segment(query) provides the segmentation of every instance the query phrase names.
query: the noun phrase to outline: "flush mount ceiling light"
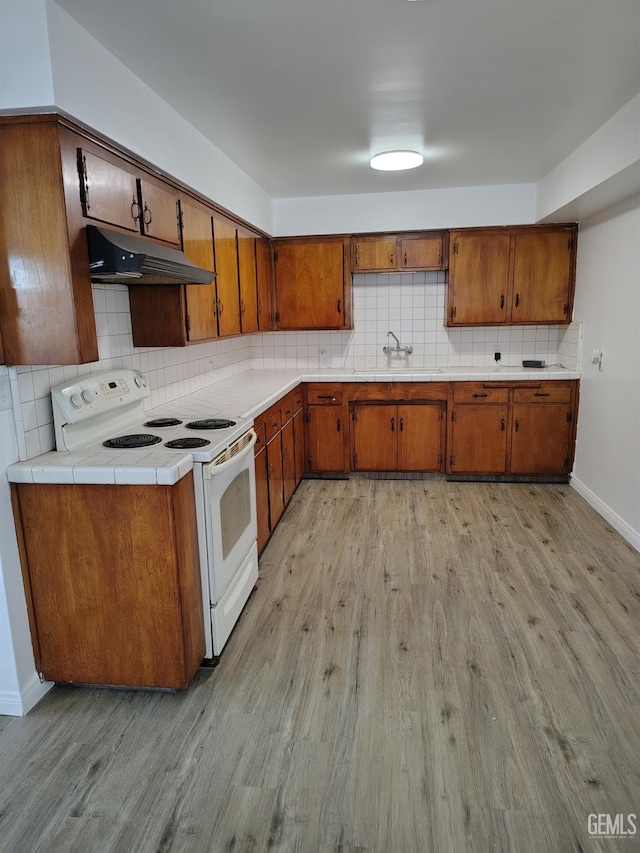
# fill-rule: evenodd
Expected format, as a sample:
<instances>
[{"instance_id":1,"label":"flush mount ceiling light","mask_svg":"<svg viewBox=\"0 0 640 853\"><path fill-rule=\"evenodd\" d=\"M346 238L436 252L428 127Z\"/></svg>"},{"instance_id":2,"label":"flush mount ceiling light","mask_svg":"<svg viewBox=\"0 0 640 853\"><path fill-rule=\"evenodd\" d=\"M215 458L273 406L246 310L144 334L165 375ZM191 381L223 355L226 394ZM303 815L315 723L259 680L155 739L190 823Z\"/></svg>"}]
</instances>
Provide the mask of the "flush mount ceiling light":
<instances>
[{"instance_id":1,"label":"flush mount ceiling light","mask_svg":"<svg viewBox=\"0 0 640 853\"><path fill-rule=\"evenodd\" d=\"M412 169L421 166L424 160L423 155L416 151L408 150L392 150L377 154L371 158L370 163L371 168L378 170L389 171L396 171Z\"/></svg>"}]
</instances>

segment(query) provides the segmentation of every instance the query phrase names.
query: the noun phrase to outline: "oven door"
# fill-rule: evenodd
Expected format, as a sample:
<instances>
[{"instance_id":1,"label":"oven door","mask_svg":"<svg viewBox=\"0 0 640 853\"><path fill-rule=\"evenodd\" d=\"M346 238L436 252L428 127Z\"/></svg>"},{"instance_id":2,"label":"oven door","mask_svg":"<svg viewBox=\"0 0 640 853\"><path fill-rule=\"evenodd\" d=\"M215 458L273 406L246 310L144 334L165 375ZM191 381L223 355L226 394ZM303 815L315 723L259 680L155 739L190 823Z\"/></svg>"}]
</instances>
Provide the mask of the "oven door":
<instances>
[{"instance_id":1,"label":"oven door","mask_svg":"<svg viewBox=\"0 0 640 853\"><path fill-rule=\"evenodd\" d=\"M201 561L204 557L202 545L205 544L210 606L215 605L221 598L248 555L257 538L255 471L253 449L257 435L251 430L238 439L229 450L212 462L202 465L202 489L203 499L202 514L204 523L205 543L200 543Z\"/></svg>"}]
</instances>

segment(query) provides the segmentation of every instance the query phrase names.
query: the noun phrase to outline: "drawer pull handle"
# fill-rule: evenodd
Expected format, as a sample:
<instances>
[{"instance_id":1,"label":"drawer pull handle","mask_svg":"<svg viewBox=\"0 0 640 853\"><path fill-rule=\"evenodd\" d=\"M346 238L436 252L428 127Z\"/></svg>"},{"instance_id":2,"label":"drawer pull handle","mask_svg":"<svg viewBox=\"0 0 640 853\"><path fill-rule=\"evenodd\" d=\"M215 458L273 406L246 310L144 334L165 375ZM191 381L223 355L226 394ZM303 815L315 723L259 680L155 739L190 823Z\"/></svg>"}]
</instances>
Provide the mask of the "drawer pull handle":
<instances>
[{"instance_id":1,"label":"drawer pull handle","mask_svg":"<svg viewBox=\"0 0 640 853\"><path fill-rule=\"evenodd\" d=\"M487 393L473 393L473 395L471 395L475 398L485 398L489 396Z\"/></svg>"},{"instance_id":2,"label":"drawer pull handle","mask_svg":"<svg viewBox=\"0 0 640 853\"><path fill-rule=\"evenodd\" d=\"M515 307L518 308L520 303L520 297L519 293L516 293L515 300Z\"/></svg>"},{"instance_id":3,"label":"drawer pull handle","mask_svg":"<svg viewBox=\"0 0 640 853\"><path fill-rule=\"evenodd\" d=\"M391 420L391 430L392 432L395 431L395 418L392 417Z\"/></svg>"},{"instance_id":4,"label":"drawer pull handle","mask_svg":"<svg viewBox=\"0 0 640 853\"><path fill-rule=\"evenodd\" d=\"M404 423L403 418L400 418L399 423L399 427L400 431L403 431L404 425Z\"/></svg>"},{"instance_id":5,"label":"drawer pull handle","mask_svg":"<svg viewBox=\"0 0 640 853\"><path fill-rule=\"evenodd\" d=\"M337 420L337 432L339 433L341 430L341 420L339 417Z\"/></svg>"},{"instance_id":6,"label":"drawer pull handle","mask_svg":"<svg viewBox=\"0 0 640 853\"><path fill-rule=\"evenodd\" d=\"M272 428L274 428L278 426L278 422L273 422L272 424Z\"/></svg>"},{"instance_id":7,"label":"drawer pull handle","mask_svg":"<svg viewBox=\"0 0 640 853\"><path fill-rule=\"evenodd\" d=\"M505 420L503 417L501 420L501 431L504 431L505 429L506 423L505 425Z\"/></svg>"},{"instance_id":8,"label":"drawer pull handle","mask_svg":"<svg viewBox=\"0 0 640 853\"><path fill-rule=\"evenodd\" d=\"M505 305L505 298L504 294L501 294L500 301L500 308L503 309Z\"/></svg>"},{"instance_id":9,"label":"drawer pull handle","mask_svg":"<svg viewBox=\"0 0 640 853\"><path fill-rule=\"evenodd\" d=\"M151 210L145 202L144 209L143 218L145 225L149 226L152 222L152 215Z\"/></svg>"},{"instance_id":10,"label":"drawer pull handle","mask_svg":"<svg viewBox=\"0 0 640 853\"><path fill-rule=\"evenodd\" d=\"M133 220L137 223L140 217L140 207L134 195L131 206L131 215Z\"/></svg>"},{"instance_id":11,"label":"drawer pull handle","mask_svg":"<svg viewBox=\"0 0 640 853\"><path fill-rule=\"evenodd\" d=\"M324 400L328 400L335 401L336 398L334 396L325 394L326 395L318 395L317 399Z\"/></svg>"},{"instance_id":12,"label":"drawer pull handle","mask_svg":"<svg viewBox=\"0 0 640 853\"><path fill-rule=\"evenodd\" d=\"M519 419L516 419L515 422L515 432L518 432L519 430Z\"/></svg>"},{"instance_id":13,"label":"drawer pull handle","mask_svg":"<svg viewBox=\"0 0 640 853\"><path fill-rule=\"evenodd\" d=\"M341 312L341 301L342 300L338 299L337 304L337 313L340 314Z\"/></svg>"},{"instance_id":14,"label":"drawer pull handle","mask_svg":"<svg viewBox=\"0 0 640 853\"><path fill-rule=\"evenodd\" d=\"M539 397L549 397L551 393L547 392L537 392L532 396Z\"/></svg>"}]
</instances>

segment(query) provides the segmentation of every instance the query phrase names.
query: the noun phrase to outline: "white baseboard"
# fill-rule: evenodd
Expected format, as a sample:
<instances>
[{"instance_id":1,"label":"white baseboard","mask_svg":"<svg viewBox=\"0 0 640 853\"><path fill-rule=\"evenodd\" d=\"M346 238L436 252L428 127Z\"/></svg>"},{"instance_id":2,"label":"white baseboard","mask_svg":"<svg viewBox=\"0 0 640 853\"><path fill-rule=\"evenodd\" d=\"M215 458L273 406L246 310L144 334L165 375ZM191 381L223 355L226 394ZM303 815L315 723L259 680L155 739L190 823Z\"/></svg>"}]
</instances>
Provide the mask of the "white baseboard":
<instances>
[{"instance_id":1,"label":"white baseboard","mask_svg":"<svg viewBox=\"0 0 640 853\"><path fill-rule=\"evenodd\" d=\"M41 682L37 674L34 674L26 687L21 691L0 691L0 715L17 716L25 716L49 691L54 686L52 682Z\"/></svg>"},{"instance_id":2,"label":"white baseboard","mask_svg":"<svg viewBox=\"0 0 640 853\"><path fill-rule=\"evenodd\" d=\"M594 509L608 521L610 525L626 539L636 550L640 551L640 533L633 528L626 522L583 483L575 477L573 475L569 483Z\"/></svg>"}]
</instances>

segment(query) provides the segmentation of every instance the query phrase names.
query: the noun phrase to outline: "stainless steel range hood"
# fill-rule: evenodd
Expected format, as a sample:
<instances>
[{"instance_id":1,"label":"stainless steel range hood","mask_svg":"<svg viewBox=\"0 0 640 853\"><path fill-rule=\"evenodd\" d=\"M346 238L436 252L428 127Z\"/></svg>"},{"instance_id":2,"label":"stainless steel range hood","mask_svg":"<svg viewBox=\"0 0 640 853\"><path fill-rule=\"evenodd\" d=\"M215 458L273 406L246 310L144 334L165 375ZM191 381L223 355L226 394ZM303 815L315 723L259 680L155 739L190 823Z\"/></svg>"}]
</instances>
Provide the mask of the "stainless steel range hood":
<instances>
[{"instance_id":1,"label":"stainless steel range hood","mask_svg":"<svg viewBox=\"0 0 640 853\"><path fill-rule=\"evenodd\" d=\"M90 279L95 282L117 283L133 285L156 284L210 284L215 278L215 272L197 267L179 250L161 246L139 236L122 234L108 229L87 224L86 228L89 252Z\"/></svg>"}]
</instances>

